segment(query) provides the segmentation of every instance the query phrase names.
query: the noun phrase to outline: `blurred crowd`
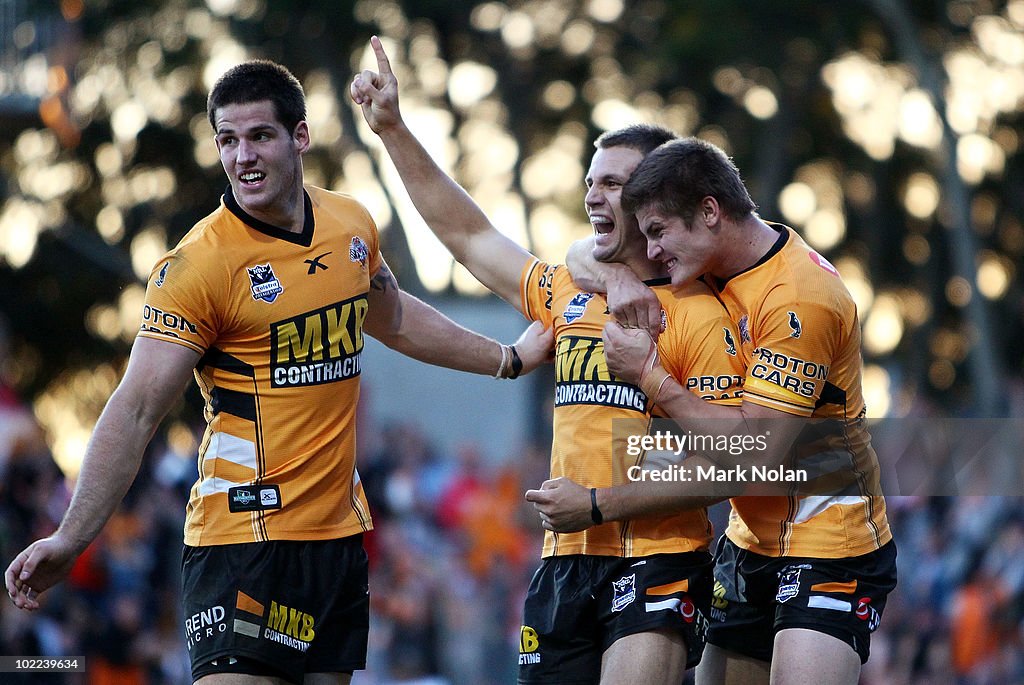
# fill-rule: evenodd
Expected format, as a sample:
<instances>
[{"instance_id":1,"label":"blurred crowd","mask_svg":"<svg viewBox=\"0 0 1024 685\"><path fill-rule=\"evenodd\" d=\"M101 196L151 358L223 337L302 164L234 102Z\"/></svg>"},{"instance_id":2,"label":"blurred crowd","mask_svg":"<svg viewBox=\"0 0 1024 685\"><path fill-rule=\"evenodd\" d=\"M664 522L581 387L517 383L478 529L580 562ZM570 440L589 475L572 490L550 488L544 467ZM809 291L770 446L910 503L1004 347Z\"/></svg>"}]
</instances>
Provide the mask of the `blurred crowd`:
<instances>
[{"instance_id":1,"label":"blurred crowd","mask_svg":"<svg viewBox=\"0 0 1024 685\"><path fill-rule=\"evenodd\" d=\"M372 618L368 669L356 675L355 685L485 685L515 683L521 604L539 556L542 530L521 493L545 480L547 469L546 447L510 446L508 454L490 453L497 446L466 443L445 451L436 448L429 428L407 422L381 424L362 413L360 471L372 507L376 528L365 540L371 563ZM890 598L861 681L868 685L921 684L989 685L1024 682L1024 499L992 497L926 498L904 497L890 499L891 522L899 545L900 585ZM176 684L190 682L178 596L182 518L195 469L194 455L178 453L158 438L151 446L137 480L109 525L75 566L68 581L46 593L43 608L34 616L17 611L8 601L0 602L0 655L84 655L88 672L74 675L3 675L3 683ZM30 541L51 532L70 499L70 487L46 450L46 441L27 410L9 390L0 388L0 555L4 565ZM720 530L726 509L721 504L712 512Z\"/></svg>"}]
</instances>

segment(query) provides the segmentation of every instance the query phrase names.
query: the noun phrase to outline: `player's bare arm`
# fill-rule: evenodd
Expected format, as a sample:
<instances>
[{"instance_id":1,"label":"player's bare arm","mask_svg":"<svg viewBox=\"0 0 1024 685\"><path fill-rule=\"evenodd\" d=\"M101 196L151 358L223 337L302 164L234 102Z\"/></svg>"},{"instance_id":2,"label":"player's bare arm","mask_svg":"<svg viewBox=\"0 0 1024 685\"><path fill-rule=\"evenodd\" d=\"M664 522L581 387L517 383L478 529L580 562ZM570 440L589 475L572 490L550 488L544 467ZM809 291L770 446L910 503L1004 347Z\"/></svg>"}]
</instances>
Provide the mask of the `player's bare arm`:
<instances>
[{"instance_id":1,"label":"player's bare arm","mask_svg":"<svg viewBox=\"0 0 1024 685\"><path fill-rule=\"evenodd\" d=\"M762 455L766 461L779 460L792 444L803 425L787 413L746 402L738 406L726 406L707 402L680 385L660 364L655 343L645 331L625 328L615 323L608 323L604 330L604 349L608 367L617 378L636 384L672 418L691 431L710 435L727 434L753 434L770 421L771 448ZM667 514L676 511L702 507L738 494L729 486L721 486L721 492L714 492L715 484L707 482L658 482L651 481L624 484L596 490L594 497L603 521L615 521ZM593 526L593 502L589 490L565 478L545 482L540 489L528 491L527 497L539 512L544 528L558 532L570 532ZM707 467L718 464L707 456L694 454L688 459Z\"/></svg>"},{"instance_id":2,"label":"player's bare arm","mask_svg":"<svg viewBox=\"0 0 1024 685\"><path fill-rule=\"evenodd\" d=\"M537 322L528 327L513 345L508 346L464 328L434 308L399 288L397 281L384 262L370 284L368 313L364 325L366 332L396 351L425 363L473 373L512 377L528 373L547 361L553 345L553 333Z\"/></svg>"},{"instance_id":3,"label":"player's bare arm","mask_svg":"<svg viewBox=\"0 0 1024 685\"><path fill-rule=\"evenodd\" d=\"M350 88L351 97L361 108L368 125L381 139L398 172L415 206L430 228L457 260L488 288L518 309L522 307L519 295L520 276L524 266L534 256L495 228L480 208L464 190L441 170L405 124L400 113L398 99L398 84L379 38L373 37L370 42L379 66L376 72L366 70L356 75Z\"/></svg>"},{"instance_id":4,"label":"player's bare arm","mask_svg":"<svg viewBox=\"0 0 1024 685\"><path fill-rule=\"evenodd\" d=\"M657 297L628 266L618 263L597 261L593 256L594 238L590 236L576 241L569 246L565 264L578 288L591 292L606 293L609 311L613 318L624 326L646 330L656 339L661 331L661 305Z\"/></svg>"},{"instance_id":5,"label":"player's bare arm","mask_svg":"<svg viewBox=\"0 0 1024 685\"><path fill-rule=\"evenodd\" d=\"M127 491L137 474L146 445L171 406L179 399L199 359L199 354L192 349L173 343L140 337L135 341L125 375L104 409L87 447L72 501L59 527L53 535L35 542L18 555L6 570L5 583L9 595L17 607L31 611L39 608L38 595L64 579L76 559L99 533Z\"/></svg>"}]
</instances>

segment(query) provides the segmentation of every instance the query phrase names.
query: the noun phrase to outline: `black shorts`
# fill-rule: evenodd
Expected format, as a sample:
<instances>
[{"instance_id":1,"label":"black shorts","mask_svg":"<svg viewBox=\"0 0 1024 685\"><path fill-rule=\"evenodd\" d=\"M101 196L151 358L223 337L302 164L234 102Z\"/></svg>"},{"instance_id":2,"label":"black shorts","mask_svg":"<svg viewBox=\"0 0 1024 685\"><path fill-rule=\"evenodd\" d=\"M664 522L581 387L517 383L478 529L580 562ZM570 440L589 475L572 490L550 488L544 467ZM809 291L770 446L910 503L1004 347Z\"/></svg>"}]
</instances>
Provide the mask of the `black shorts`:
<instances>
[{"instance_id":1,"label":"black shorts","mask_svg":"<svg viewBox=\"0 0 1024 685\"><path fill-rule=\"evenodd\" d=\"M316 541L280 541L183 548L182 574L185 634L194 679L216 672L238 672L281 677L300 684L305 673L350 672L365 668L369 619L368 565L360 534L336 540Z\"/></svg>"},{"instance_id":2,"label":"black shorts","mask_svg":"<svg viewBox=\"0 0 1024 685\"><path fill-rule=\"evenodd\" d=\"M682 635L687 646L688 668L695 666L703 654L712 584L712 560L706 551L629 558L579 555L546 558L534 575L525 601L524 623L521 627L518 682L522 684L545 683L572 684L597 683L600 677L602 655L611 644L625 636L658 629L670 629Z\"/></svg>"},{"instance_id":3,"label":"black shorts","mask_svg":"<svg viewBox=\"0 0 1024 685\"><path fill-rule=\"evenodd\" d=\"M869 655L870 635L878 627L888 594L896 586L896 547L892 541L873 552L855 557L832 559L800 557L768 557L744 550L722 535L715 554L715 586L710 615L709 644L759 660L771 661L775 634L782 629L801 628L828 634L850 645L865 664Z\"/></svg>"}]
</instances>

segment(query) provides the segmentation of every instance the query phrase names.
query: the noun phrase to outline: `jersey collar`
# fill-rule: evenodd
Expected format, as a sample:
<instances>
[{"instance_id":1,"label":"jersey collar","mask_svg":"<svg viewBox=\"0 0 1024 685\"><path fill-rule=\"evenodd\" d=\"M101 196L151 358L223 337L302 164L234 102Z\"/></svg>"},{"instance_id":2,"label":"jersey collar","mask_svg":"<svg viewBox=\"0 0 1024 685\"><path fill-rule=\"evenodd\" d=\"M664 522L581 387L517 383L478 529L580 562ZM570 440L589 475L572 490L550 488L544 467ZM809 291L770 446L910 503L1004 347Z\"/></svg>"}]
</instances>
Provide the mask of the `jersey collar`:
<instances>
[{"instance_id":1,"label":"jersey collar","mask_svg":"<svg viewBox=\"0 0 1024 685\"><path fill-rule=\"evenodd\" d=\"M304 223L302 233L296 233L262 221L245 212L234 197L229 184L224 193L223 200L226 208L245 224L252 228L273 238L280 239L306 247L311 246L314 230L314 217L311 198L303 188L304 208Z\"/></svg>"},{"instance_id":2,"label":"jersey collar","mask_svg":"<svg viewBox=\"0 0 1024 685\"><path fill-rule=\"evenodd\" d=\"M723 279L719 279L711 277L720 292L724 289L727 283L739 276L755 269L765 263L781 251L788 241L789 237L789 231L784 225L771 222L766 222L770 227L778 232L779 236L768 251L756 262L752 265L734 274Z\"/></svg>"}]
</instances>

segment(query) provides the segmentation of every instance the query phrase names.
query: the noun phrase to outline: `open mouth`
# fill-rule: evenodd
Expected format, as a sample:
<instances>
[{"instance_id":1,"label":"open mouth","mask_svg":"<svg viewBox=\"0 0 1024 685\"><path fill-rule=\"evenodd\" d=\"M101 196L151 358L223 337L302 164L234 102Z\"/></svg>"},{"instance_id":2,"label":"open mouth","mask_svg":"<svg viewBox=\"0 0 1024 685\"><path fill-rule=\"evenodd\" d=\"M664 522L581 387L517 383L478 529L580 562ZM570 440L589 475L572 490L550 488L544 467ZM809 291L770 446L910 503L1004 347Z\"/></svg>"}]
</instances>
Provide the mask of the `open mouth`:
<instances>
[{"instance_id":1,"label":"open mouth","mask_svg":"<svg viewBox=\"0 0 1024 685\"><path fill-rule=\"evenodd\" d=\"M258 171L250 171L239 175L239 179L242 184L252 186L257 185L267 177L265 173Z\"/></svg>"},{"instance_id":2,"label":"open mouth","mask_svg":"<svg viewBox=\"0 0 1024 685\"><path fill-rule=\"evenodd\" d=\"M604 217L597 216L593 216L589 219L594 230L597 235L604 235L612 232L614 228L614 223L610 220Z\"/></svg>"}]
</instances>

